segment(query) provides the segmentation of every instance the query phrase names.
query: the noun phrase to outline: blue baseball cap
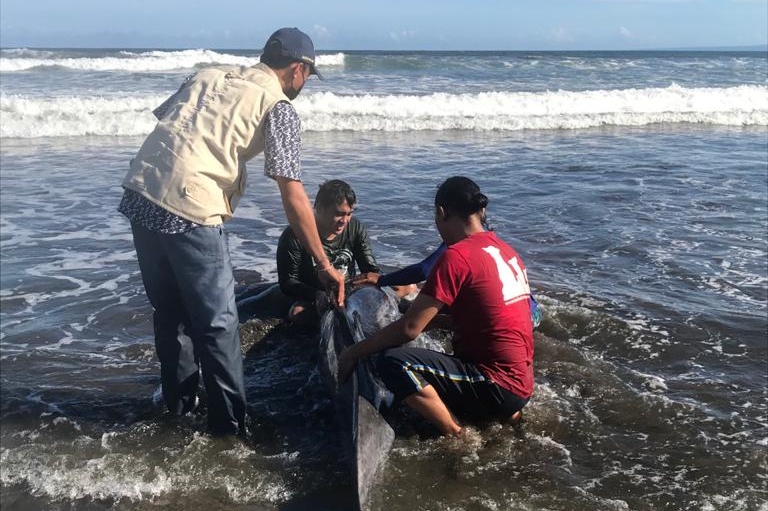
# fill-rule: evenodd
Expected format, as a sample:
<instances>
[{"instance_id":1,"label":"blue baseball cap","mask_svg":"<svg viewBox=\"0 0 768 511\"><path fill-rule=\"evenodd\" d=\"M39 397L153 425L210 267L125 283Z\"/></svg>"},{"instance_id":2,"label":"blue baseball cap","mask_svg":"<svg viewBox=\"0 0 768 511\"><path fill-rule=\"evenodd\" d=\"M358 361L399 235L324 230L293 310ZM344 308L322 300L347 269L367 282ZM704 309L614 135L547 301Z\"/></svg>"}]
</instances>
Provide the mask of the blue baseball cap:
<instances>
[{"instance_id":1,"label":"blue baseball cap","mask_svg":"<svg viewBox=\"0 0 768 511\"><path fill-rule=\"evenodd\" d=\"M311 70L311 74L315 74L320 80L324 79L317 70L315 64L316 56L313 43L309 36L297 28L293 28L286 27L278 30L271 35L264 46L263 55L278 57L286 57L290 59L308 64Z\"/></svg>"}]
</instances>

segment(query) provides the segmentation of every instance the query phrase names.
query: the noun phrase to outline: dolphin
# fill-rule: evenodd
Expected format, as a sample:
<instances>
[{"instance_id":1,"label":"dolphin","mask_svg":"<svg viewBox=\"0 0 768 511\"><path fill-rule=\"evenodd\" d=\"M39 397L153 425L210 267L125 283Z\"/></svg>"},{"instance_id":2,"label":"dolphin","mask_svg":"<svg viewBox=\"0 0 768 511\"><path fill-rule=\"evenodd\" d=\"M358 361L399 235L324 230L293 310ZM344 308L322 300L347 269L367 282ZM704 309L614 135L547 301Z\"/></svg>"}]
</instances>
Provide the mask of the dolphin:
<instances>
[{"instance_id":1,"label":"dolphin","mask_svg":"<svg viewBox=\"0 0 768 511\"><path fill-rule=\"evenodd\" d=\"M358 511L368 511L371 491L375 485L378 475L390 452L395 436L394 430L382 414L392 405L393 396L376 375L375 366L369 358L360 361L348 379L342 383L338 377L338 357L342 349L362 339L400 317L397 300L388 288L363 287L347 296L345 310L328 310L321 317L319 371L333 396L342 444L351 465L352 484L355 493L354 500Z\"/></svg>"}]
</instances>

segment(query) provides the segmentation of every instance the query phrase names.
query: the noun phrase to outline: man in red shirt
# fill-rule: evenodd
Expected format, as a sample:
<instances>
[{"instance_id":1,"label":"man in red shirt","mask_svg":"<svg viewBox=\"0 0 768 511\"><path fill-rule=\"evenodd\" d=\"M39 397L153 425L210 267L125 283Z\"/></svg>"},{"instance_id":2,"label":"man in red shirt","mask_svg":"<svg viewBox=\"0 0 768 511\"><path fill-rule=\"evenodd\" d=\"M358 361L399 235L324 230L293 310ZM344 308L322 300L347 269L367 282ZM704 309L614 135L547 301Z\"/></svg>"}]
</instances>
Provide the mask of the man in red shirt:
<instances>
[{"instance_id":1,"label":"man in red shirt","mask_svg":"<svg viewBox=\"0 0 768 511\"><path fill-rule=\"evenodd\" d=\"M360 357L386 350L378 361L379 375L398 400L402 400L435 425L444 435L461 433L461 426L457 418L516 420L533 392L533 335L529 301L530 293L525 266L516 251L484 228L487 198L473 181L464 177L452 177L441 185L435 198L435 221L437 229L448 247L433 268L424 287L404 316L367 339L344 350L340 362L340 377L345 379ZM415 338L424 330L450 325L454 330L453 355L417 348L399 347ZM448 310L449 318L439 313L445 306Z\"/></svg>"}]
</instances>

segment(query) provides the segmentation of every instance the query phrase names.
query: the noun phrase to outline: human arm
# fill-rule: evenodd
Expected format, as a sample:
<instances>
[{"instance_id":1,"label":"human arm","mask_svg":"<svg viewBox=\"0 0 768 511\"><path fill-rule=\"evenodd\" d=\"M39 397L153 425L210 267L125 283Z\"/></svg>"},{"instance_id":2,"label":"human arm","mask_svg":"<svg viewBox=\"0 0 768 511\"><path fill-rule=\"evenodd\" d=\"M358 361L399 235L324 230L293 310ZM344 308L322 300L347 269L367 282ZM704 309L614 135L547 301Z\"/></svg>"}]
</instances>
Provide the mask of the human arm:
<instances>
[{"instance_id":1,"label":"human arm","mask_svg":"<svg viewBox=\"0 0 768 511\"><path fill-rule=\"evenodd\" d=\"M386 286L405 285L425 281L435 263L443 253L447 247L443 242L436 250L421 262L413 264L402 269L379 277L376 284L380 286Z\"/></svg>"},{"instance_id":2,"label":"human arm","mask_svg":"<svg viewBox=\"0 0 768 511\"><path fill-rule=\"evenodd\" d=\"M334 295L336 306L344 306L344 277L332 267L324 251L318 234L313 210L301 181L300 153L301 143L300 134L301 128L300 121L293 106L288 102L280 101L268 112L264 121L265 157L264 173L277 181L287 219L298 240L314 259L318 273L318 278L322 285Z\"/></svg>"},{"instance_id":3,"label":"human arm","mask_svg":"<svg viewBox=\"0 0 768 511\"><path fill-rule=\"evenodd\" d=\"M431 296L419 294L404 316L380 330L368 338L344 349L339 357L339 380L344 381L353 370L357 362L361 358L388 348L399 346L413 340L423 331L428 328L430 324L444 304Z\"/></svg>"},{"instance_id":4,"label":"human arm","mask_svg":"<svg viewBox=\"0 0 768 511\"><path fill-rule=\"evenodd\" d=\"M350 238L353 258L360 272L360 273L353 278L352 285L375 285L380 275L381 271L375 259L366 227L360 222L353 218L348 227Z\"/></svg>"},{"instance_id":5,"label":"human arm","mask_svg":"<svg viewBox=\"0 0 768 511\"><path fill-rule=\"evenodd\" d=\"M425 329L427 331L434 329L452 330L454 325L452 317L448 314L443 313L439 313L432 319Z\"/></svg>"},{"instance_id":6,"label":"human arm","mask_svg":"<svg viewBox=\"0 0 768 511\"><path fill-rule=\"evenodd\" d=\"M366 227L360 222L353 218L348 227L352 229L353 250L353 256L361 273L382 273L373 254L372 248Z\"/></svg>"},{"instance_id":7,"label":"human arm","mask_svg":"<svg viewBox=\"0 0 768 511\"><path fill-rule=\"evenodd\" d=\"M302 246L294 234L291 228L286 228L280 237L278 244L276 257L278 274L278 280L281 291L291 299L304 301L313 302L318 291L312 263L309 254L304 251Z\"/></svg>"},{"instance_id":8,"label":"human arm","mask_svg":"<svg viewBox=\"0 0 768 511\"><path fill-rule=\"evenodd\" d=\"M314 213L302 183L298 181L279 176L276 179L280 190L282 201L286 216L294 234L303 247L307 250L314 260L316 265L318 278L322 285L334 294L336 305L340 307L344 305L344 277L330 263L320 240L315 220Z\"/></svg>"}]
</instances>

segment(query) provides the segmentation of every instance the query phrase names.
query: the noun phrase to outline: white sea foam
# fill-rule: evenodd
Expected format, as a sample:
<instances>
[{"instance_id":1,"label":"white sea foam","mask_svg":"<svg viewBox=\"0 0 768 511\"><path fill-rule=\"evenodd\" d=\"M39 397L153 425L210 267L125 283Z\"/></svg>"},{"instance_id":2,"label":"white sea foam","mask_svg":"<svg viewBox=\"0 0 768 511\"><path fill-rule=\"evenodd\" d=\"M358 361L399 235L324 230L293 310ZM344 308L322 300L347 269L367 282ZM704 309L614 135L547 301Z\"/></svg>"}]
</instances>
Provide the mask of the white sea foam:
<instances>
[{"instance_id":1,"label":"white sea foam","mask_svg":"<svg viewBox=\"0 0 768 511\"><path fill-rule=\"evenodd\" d=\"M546 435L530 434L529 439L534 442L538 443L546 455L550 462L565 467L571 467L573 463L570 450L563 444Z\"/></svg>"},{"instance_id":2,"label":"white sea foam","mask_svg":"<svg viewBox=\"0 0 768 511\"><path fill-rule=\"evenodd\" d=\"M438 93L427 95L343 95L327 92L305 94L295 101L306 131L331 131L508 130L577 129L604 126L638 126L659 123L694 123L736 126L768 126L768 86L747 85L727 88L686 88L674 85L666 88L584 91L463 93L459 94ZM0 99L0 114L4 120L0 128L0 138L17 138L104 136L142 136L150 132L156 122L150 111L166 98L162 95L124 96L74 96L51 99L18 95L3 95Z\"/></svg>"},{"instance_id":3,"label":"white sea foam","mask_svg":"<svg viewBox=\"0 0 768 511\"><path fill-rule=\"evenodd\" d=\"M376 130L393 131L465 129L474 130L574 129L608 125L636 126L657 123L695 123L733 125L768 125L768 86L743 86L727 88L686 88L673 85L665 88L584 91L512 92L494 92L454 94L438 93L429 95L343 96L325 92L298 98L297 107L303 114L305 129L317 131L345 130L360 131Z\"/></svg>"},{"instance_id":4,"label":"white sea foam","mask_svg":"<svg viewBox=\"0 0 768 511\"><path fill-rule=\"evenodd\" d=\"M14 53L5 53L15 58L0 58L0 72L18 72L38 68L55 67L83 71L160 72L214 65L241 65L250 66L259 63L259 56L241 56L204 49L191 49L175 51L120 52L118 57L102 57L94 58L86 57L66 58L58 57L50 52L30 50L18 50ZM317 66L344 66L344 53L337 53L328 55L317 55Z\"/></svg>"},{"instance_id":5,"label":"white sea foam","mask_svg":"<svg viewBox=\"0 0 768 511\"><path fill-rule=\"evenodd\" d=\"M4 484L28 484L33 494L56 499L77 499L81 498L114 500L127 499L134 501L158 499L182 488L192 491L200 486L194 477L183 472L184 464L164 470L152 466L145 461L124 453L106 454L101 457L79 462L79 466L72 468L72 460L52 458L25 460L13 452L3 451L3 460L15 469L13 474L3 475ZM235 502L263 501L278 502L291 495L291 491L278 479L272 480L238 481L235 477L221 476L214 484L226 489L228 496Z\"/></svg>"},{"instance_id":6,"label":"white sea foam","mask_svg":"<svg viewBox=\"0 0 768 511\"><path fill-rule=\"evenodd\" d=\"M668 391L668 386L664 378L660 376L641 372L642 371L631 371L640 378L645 388L649 391L655 394L660 394Z\"/></svg>"}]
</instances>

